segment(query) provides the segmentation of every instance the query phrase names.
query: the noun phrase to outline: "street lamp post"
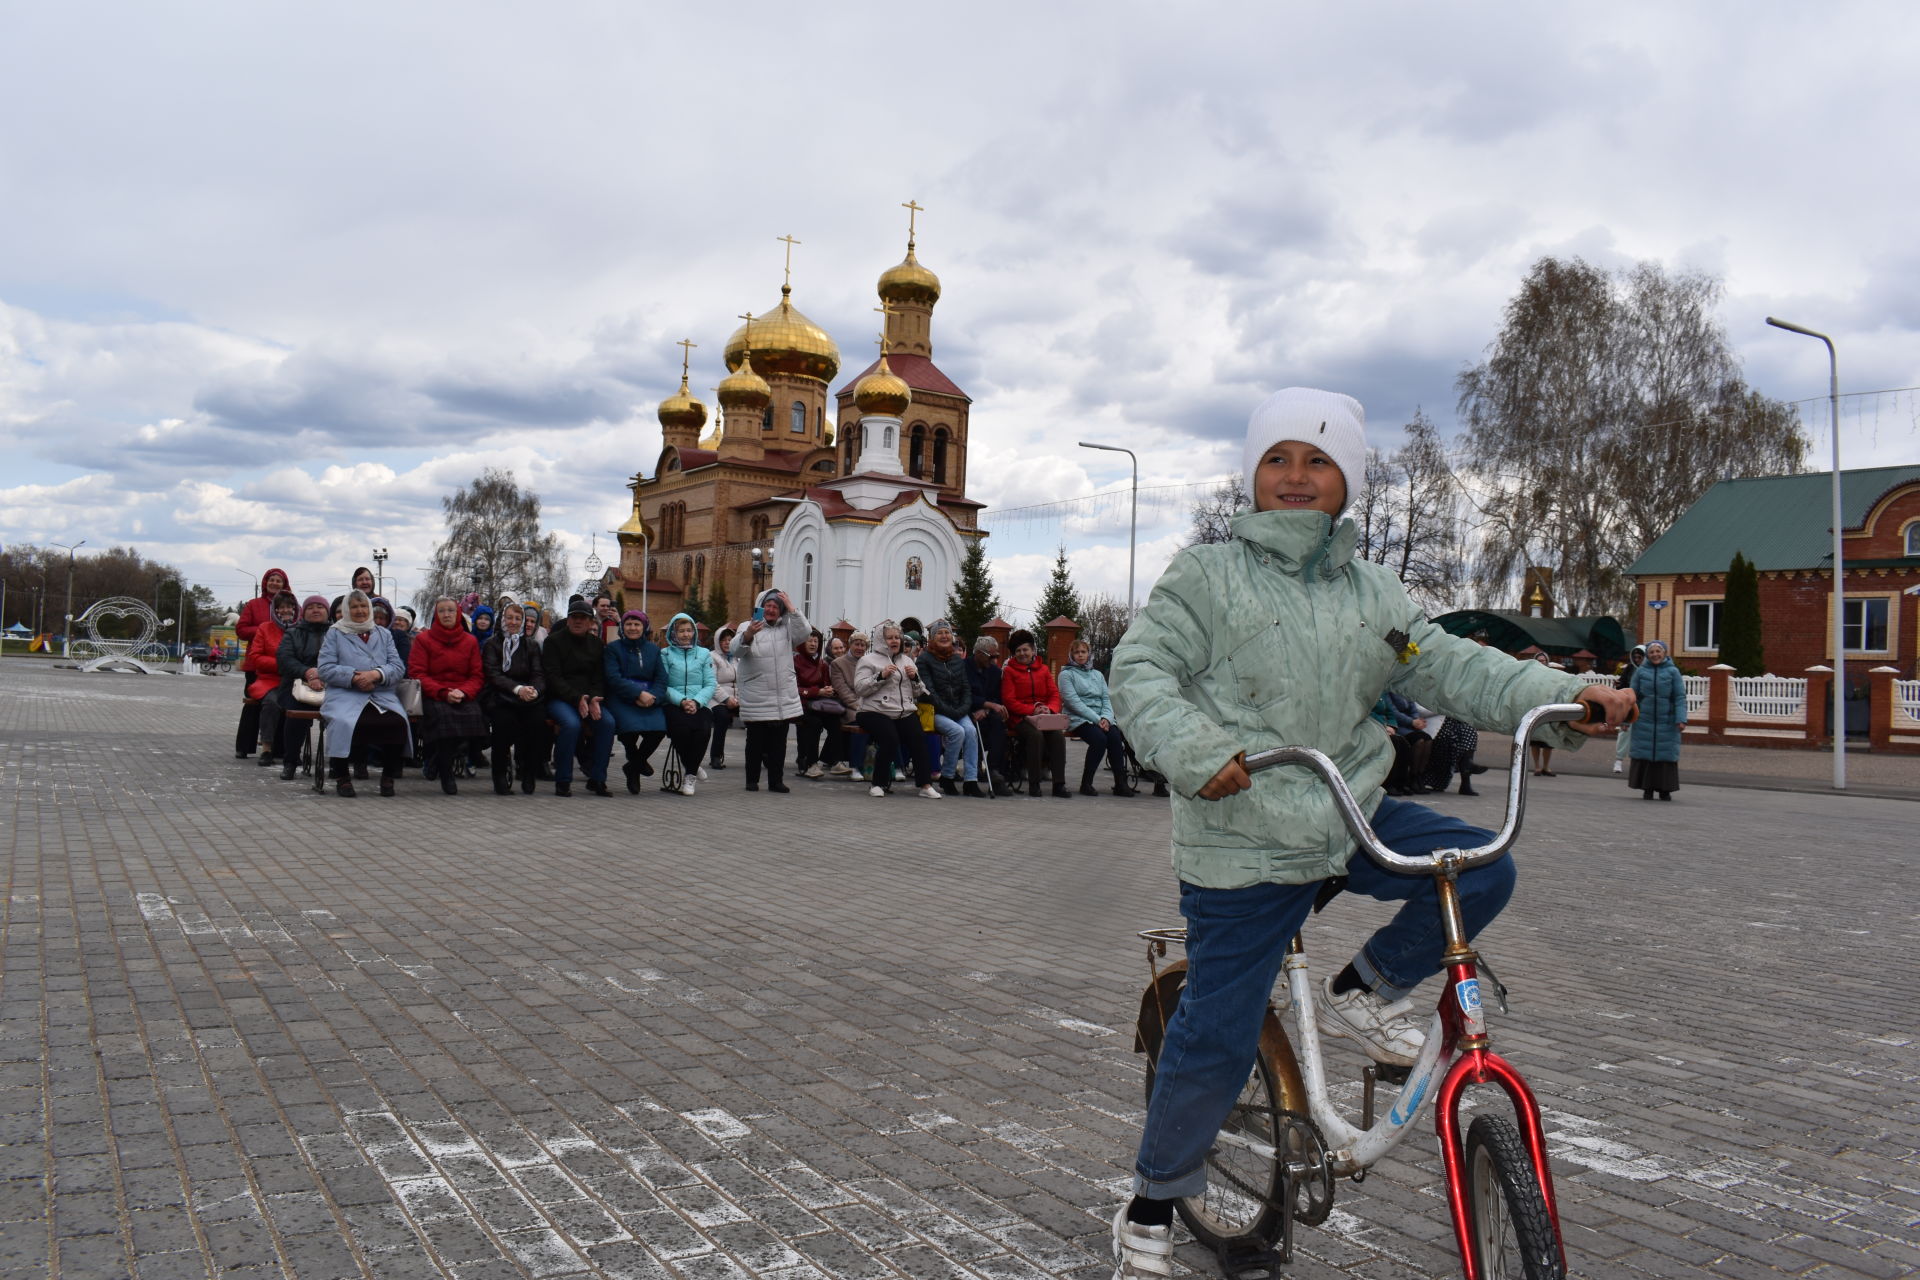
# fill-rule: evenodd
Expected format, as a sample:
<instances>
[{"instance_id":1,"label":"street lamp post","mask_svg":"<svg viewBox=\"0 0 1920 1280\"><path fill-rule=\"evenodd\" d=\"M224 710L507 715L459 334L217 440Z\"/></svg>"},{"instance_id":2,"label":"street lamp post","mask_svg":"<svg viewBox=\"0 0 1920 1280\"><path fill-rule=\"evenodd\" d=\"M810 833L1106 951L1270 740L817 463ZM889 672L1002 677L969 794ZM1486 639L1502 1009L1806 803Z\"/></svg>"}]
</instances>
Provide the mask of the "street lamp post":
<instances>
[{"instance_id":1,"label":"street lamp post","mask_svg":"<svg viewBox=\"0 0 1920 1280\"><path fill-rule=\"evenodd\" d=\"M1137 528L1138 463L1133 451L1117 446L1088 442L1079 442L1081 447L1098 450L1120 452L1128 455L1132 463L1132 504L1130 516L1129 543L1129 572L1128 619L1130 625L1135 605L1135 563Z\"/></svg>"},{"instance_id":2,"label":"street lamp post","mask_svg":"<svg viewBox=\"0 0 1920 1280\"><path fill-rule=\"evenodd\" d=\"M1835 728L1833 786L1838 791L1846 788L1845 758L1847 730L1844 631L1844 600L1843 517L1838 409L1837 355L1831 338L1822 333L1772 317L1766 317L1766 323L1771 326L1821 340L1828 350L1830 367L1830 415L1832 446L1832 477L1831 481L1833 585L1832 594L1833 704Z\"/></svg>"},{"instance_id":3,"label":"street lamp post","mask_svg":"<svg viewBox=\"0 0 1920 1280\"><path fill-rule=\"evenodd\" d=\"M376 566L376 594L385 596L384 583L384 564L389 558L388 548L382 547L373 550L371 556Z\"/></svg>"},{"instance_id":4,"label":"street lamp post","mask_svg":"<svg viewBox=\"0 0 1920 1280\"><path fill-rule=\"evenodd\" d=\"M54 542L49 544L69 551L69 567L67 579L65 624L63 628L63 657L71 657L71 632L73 623L72 600L74 554L78 548L87 544L84 538L82 542L70 545Z\"/></svg>"}]
</instances>

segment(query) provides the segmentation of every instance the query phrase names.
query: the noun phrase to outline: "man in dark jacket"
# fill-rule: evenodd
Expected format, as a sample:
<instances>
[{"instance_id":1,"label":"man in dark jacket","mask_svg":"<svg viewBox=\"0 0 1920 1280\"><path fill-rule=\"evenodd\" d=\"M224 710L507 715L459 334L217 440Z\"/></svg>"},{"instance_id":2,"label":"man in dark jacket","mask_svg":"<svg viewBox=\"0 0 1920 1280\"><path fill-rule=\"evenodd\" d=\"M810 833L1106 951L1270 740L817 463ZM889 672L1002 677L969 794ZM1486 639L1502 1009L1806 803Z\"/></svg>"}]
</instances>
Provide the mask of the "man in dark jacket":
<instances>
[{"instance_id":1,"label":"man in dark jacket","mask_svg":"<svg viewBox=\"0 0 1920 1280\"><path fill-rule=\"evenodd\" d=\"M970 666L964 651L959 648L951 622L944 618L936 620L929 629L929 644L916 661L920 676L934 708L934 724L942 743L942 789L949 795L957 793L956 778L964 780L965 795L986 797L978 783L980 744L977 722L972 718L973 696Z\"/></svg>"},{"instance_id":2,"label":"man in dark jacket","mask_svg":"<svg viewBox=\"0 0 1920 1280\"><path fill-rule=\"evenodd\" d=\"M517 763L522 794L532 794L545 756L547 685L540 646L523 632L523 610L519 604L508 603L501 613L500 624L483 649L483 704L489 717L492 746L492 777L495 794L510 795L513 767Z\"/></svg>"},{"instance_id":3,"label":"man in dark jacket","mask_svg":"<svg viewBox=\"0 0 1920 1280\"><path fill-rule=\"evenodd\" d=\"M967 673L970 687L969 713L976 725L980 736L981 752L987 764L991 786L997 793L1006 794L1007 744L1007 709L1000 701L1001 673L997 660L1000 646L992 636L982 635L976 640Z\"/></svg>"},{"instance_id":4,"label":"man in dark jacket","mask_svg":"<svg viewBox=\"0 0 1920 1280\"><path fill-rule=\"evenodd\" d=\"M604 695L603 643L596 633L593 607L577 596L569 605L565 624L547 637L541 654L546 682L546 713L557 725L554 757L555 795L570 796L575 752L585 734L588 741L584 763L589 794L610 796L605 779L614 737L614 720L601 712Z\"/></svg>"}]
</instances>

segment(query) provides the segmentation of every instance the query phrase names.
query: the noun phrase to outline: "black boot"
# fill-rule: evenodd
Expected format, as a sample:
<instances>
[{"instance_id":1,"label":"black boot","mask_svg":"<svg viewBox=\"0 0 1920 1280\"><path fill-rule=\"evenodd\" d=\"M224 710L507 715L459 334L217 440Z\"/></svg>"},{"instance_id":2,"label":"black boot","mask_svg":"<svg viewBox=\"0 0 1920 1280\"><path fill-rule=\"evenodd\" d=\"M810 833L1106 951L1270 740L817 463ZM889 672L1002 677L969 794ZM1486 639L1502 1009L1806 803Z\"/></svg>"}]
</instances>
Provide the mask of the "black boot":
<instances>
[{"instance_id":1,"label":"black boot","mask_svg":"<svg viewBox=\"0 0 1920 1280\"><path fill-rule=\"evenodd\" d=\"M492 773L493 790L495 794L504 796L512 794L512 781L510 773L496 769Z\"/></svg>"},{"instance_id":2,"label":"black boot","mask_svg":"<svg viewBox=\"0 0 1920 1280\"><path fill-rule=\"evenodd\" d=\"M296 776L298 768L298 761L291 757L283 758L280 774L281 780L293 780Z\"/></svg>"},{"instance_id":3,"label":"black boot","mask_svg":"<svg viewBox=\"0 0 1920 1280\"><path fill-rule=\"evenodd\" d=\"M378 794L383 797L392 797L395 793L395 782L400 773L397 767L384 769L379 780ZM450 778L443 778L443 787L448 788L449 794L453 793L453 786Z\"/></svg>"},{"instance_id":4,"label":"black boot","mask_svg":"<svg viewBox=\"0 0 1920 1280\"><path fill-rule=\"evenodd\" d=\"M1471 786L1470 777L1463 772L1458 789L1458 794L1465 796L1476 796L1480 794Z\"/></svg>"},{"instance_id":5,"label":"black boot","mask_svg":"<svg viewBox=\"0 0 1920 1280\"><path fill-rule=\"evenodd\" d=\"M969 780L964 783L962 790L965 796L977 798L990 798L987 793L982 790L978 781Z\"/></svg>"},{"instance_id":6,"label":"black boot","mask_svg":"<svg viewBox=\"0 0 1920 1280\"><path fill-rule=\"evenodd\" d=\"M355 794L353 782L345 763L329 766L334 779L336 795L351 799Z\"/></svg>"}]
</instances>

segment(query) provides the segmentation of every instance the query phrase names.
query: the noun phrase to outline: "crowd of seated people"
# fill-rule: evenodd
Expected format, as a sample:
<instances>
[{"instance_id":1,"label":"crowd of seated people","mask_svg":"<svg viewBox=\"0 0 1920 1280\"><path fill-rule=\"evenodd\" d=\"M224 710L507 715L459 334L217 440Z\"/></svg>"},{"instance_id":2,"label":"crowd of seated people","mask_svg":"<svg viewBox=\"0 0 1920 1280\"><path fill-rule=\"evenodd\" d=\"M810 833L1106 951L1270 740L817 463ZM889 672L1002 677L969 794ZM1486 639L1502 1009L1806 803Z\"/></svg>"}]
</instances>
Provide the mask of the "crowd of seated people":
<instances>
[{"instance_id":1,"label":"crowd of seated people","mask_svg":"<svg viewBox=\"0 0 1920 1280\"><path fill-rule=\"evenodd\" d=\"M539 601L441 596L419 628L413 612L376 594L372 572L360 567L341 596L296 595L284 570L272 569L240 618L247 689L235 750L294 779L311 751L340 797L378 772L378 794L391 796L410 765L451 796L462 778L487 777L496 795L531 795L548 783L554 795L610 797L615 745L622 749L618 777L632 796L657 775L661 789L690 798L713 771L729 768L728 736L738 728L744 790L789 794L788 775L811 781L855 780L875 799L906 789L919 798L1093 795L1103 766L1114 796L1134 795L1127 743L1088 645L1076 642L1057 677L1026 630L1012 633L1004 656L990 634L968 644L944 618L919 633L887 619L843 639L821 633L777 589L760 593L751 616L711 634L687 613L676 613L659 633L644 610L620 608L611 596L573 597L550 630ZM1086 746L1077 788L1068 783L1067 739Z\"/></svg>"}]
</instances>

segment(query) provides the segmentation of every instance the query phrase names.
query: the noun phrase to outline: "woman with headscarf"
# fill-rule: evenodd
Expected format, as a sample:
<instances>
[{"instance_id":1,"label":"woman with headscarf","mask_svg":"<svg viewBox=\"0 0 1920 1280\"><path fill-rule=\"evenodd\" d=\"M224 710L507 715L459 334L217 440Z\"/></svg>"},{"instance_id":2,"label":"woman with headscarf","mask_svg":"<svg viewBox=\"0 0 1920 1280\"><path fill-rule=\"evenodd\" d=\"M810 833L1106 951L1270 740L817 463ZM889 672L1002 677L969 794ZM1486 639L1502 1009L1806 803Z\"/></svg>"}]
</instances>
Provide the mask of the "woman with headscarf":
<instances>
[{"instance_id":1,"label":"woman with headscarf","mask_svg":"<svg viewBox=\"0 0 1920 1280\"><path fill-rule=\"evenodd\" d=\"M376 597L376 580L373 571L365 566L358 566L353 572L350 578L350 590L358 590L364 592L371 599Z\"/></svg>"},{"instance_id":2,"label":"woman with headscarf","mask_svg":"<svg viewBox=\"0 0 1920 1280\"><path fill-rule=\"evenodd\" d=\"M545 678L540 646L522 635L523 621L521 605L507 600L499 616L500 626L482 650L483 689L481 702L488 718L491 736L493 789L497 795L511 795L514 771L517 767L522 794L533 794L546 748Z\"/></svg>"},{"instance_id":3,"label":"woman with headscarf","mask_svg":"<svg viewBox=\"0 0 1920 1280\"><path fill-rule=\"evenodd\" d=\"M259 764L264 767L274 763L281 727L280 678L278 668L278 651L286 630L297 620L299 609L297 600L290 592L282 591L275 597L271 617L256 628L247 646L241 668L248 673L247 695L258 714Z\"/></svg>"},{"instance_id":4,"label":"woman with headscarf","mask_svg":"<svg viewBox=\"0 0 1920 1280\"><path fill-rule=\"evenodd\" d=\"M243 644L250 644L258 628L272 621L275 596L290 591L288 576L283 569L270 568L262 575L260 595L248 601L243 608L235 625L236 634ZM260 734L261 706L249 693L243 682L243 706L236 732L235 758L247 758L253 754Z\"/></svg>"},{"instance_id":5,"label":"woman with headscarf","mask_svg":"<svg viewBox=\"0 0 1920 1280\"><path fill-rule=\"evenodd\" d=\"M715 678L715 691L711 702L712 724L709 765L716 770L725 768L725 735L739 709L737 694L737 668L730 651L736 629L727 625L717 633L711 657Z\"/></svg>"},{"instance_id":6,"label":"woman with headscarf","mask_svg":"<svg viewBox=\"0 0 1920 1280\"><path fill-rule=\"evenodd\" d=\"M623 768L628 793L640 794L640 779L653 773L649 760L658 743L666 736L666 721L663 708L664 684L659 647L651 640L647 614L634 608L622 616L620 633L605 647L603 655L606 695L604 711L614 719L614 735L624 748L626 762Z\"/></svg>"},{"instance_id":7,"label":"woman with headscarf","mask_svg":"<svg viewBox=\"0 0 1920 1280\"><path fill-rule=\"evenodd\" d=\"M1671 661L1665 643L1657 640L1647 643L1645 664L1633 673L1630 684L1638 703L1638 716L1629 748L1632 762L1628 786L1641 791L1643 800L1652 800L1657 793L1661 801L1671 801L1671 793L1678 788L1678 761L1684 725L1689 721L1685 677Z\"/></svg>"},{"instance_id":8,"label":"woman with headscarf","mask_svg":"<svg viewBox=\"0 0 1920 1280\"><path fill-rule=\"evenodd\" d=\"M870 636L870 647L855 669L854 688L861 701L857 721L875 744L875 760L869 793L875 799L890 794L896 765L903 746L914 771L914 783L921 798L940 799L944 793L931 783L931 772L917 704L918 668L903 652L903 634L899 626L890 620L875 625Z\"/></svg>"},{"instance_id":9,"label":"woman with headscarf","mask_svg":"<svg viewBox=\"0 0 1920 1280\"><path fill-rule=\"evenodd\" d=\"M738 629L734 645L741 718L746 725L746 791L758 791L761 772L766 771L769 792L785 793L791 790L783 781L789 723L800 716L802 708L792 654L811 628L804 616L793 610L786 594L776 589L767 589L756 598L753 618Z\"/></svg>"},{"instance_id":10,"label":"woman with headscarf","mask_svg":"<svg viewBox=\"0 0 1920 1280\"><path fill-rule=\"evenodd\" d=\"M311 691L320 692L325 687L318 670L320 648L331 625L329 604L324 596L309 595L301 604L299 618L286 630L276 655L276 663L281 681L279 692L283 708L290 709L295 705L292 688L296 682L304 683ZM282 780L293 780L309 735L309 720L286 718L283 711L281 747Z\"/></svg>"},{"instance_id":11,"label":"woman with headscarf","mask_svg":"<svg viewBox=\"0 0 1920 1280\"><path fill-rule=\"evenodd\" d=\"M457 794L456 767L468 740L485 734L485 723L478 703L484 684L480 648L472 635L461 625L457 601L444 595L435 601L432 619L427 629L415 638L407 665L408 675L420 682L423 713L423 731L443 793Z\"/></svg>"},{"instance_id":12,"label":"woman with headscarf","mask_svg":"<svg viewBox=\"0 0 1920 1280\"><path fill-rule=\"evenodd\" d=\"M663 707L668 733L682 764L683 778L680 793L687 796L695 795L695 783L708 748L712 720L708 708L715 689L715 675L710 651L697 644L698 628L692 616L681 611L669 621L668 642L660 657L663 679Z\"/></svg>"},{"instance_id":13,"label":"woman with headscarf","mask_svg":"<svg viewBox=\"0 0 1920 1280\"><path fill-rule=\"evenodd\" d=\"M316 666L327 693L321 709L332 775L338 795L351 798L355 793L349 771L349 757L377 746L382 751L383 769L379 790L382 796L392 796L401 758L411 749L411 729L394 688L406 672L390 632L375 623L371 598L358 589L347 594L343 617L326 632Z\"/></svg>"}]
</instances>

